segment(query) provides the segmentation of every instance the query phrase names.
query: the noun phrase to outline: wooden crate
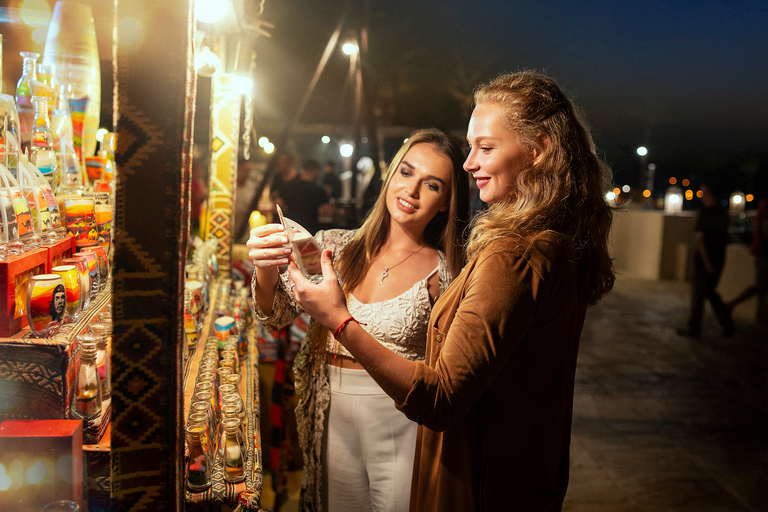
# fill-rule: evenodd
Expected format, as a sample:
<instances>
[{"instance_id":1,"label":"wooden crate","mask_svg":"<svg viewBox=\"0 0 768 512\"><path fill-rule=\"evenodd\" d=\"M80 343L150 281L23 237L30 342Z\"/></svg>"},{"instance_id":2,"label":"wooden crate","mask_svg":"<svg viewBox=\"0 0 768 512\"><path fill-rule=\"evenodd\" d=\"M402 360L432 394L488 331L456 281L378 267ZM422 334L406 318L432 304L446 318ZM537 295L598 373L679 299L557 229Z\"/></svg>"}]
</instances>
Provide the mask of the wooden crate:
<instances>
[{"instance_id":1,"label":"wooden crate","mask_svg":"<svg viewBox=\"0 0 768 512\"><path fill-rule=\"evenodd\" d=\"M71 500L83 507L83 439L82 422L78 420L6 420L0 424L0 462L6 470L5 474L11 481L11 490L0 493L0 510L8 512L42 510L43 505L60 500Z\"/></svg>"},{"instance_id":2,"label":"wooden crate","mask_svg":"<svg viewBox=\"0 0 768 512\"><path fill-rule=\"evenodd\" d=\"M62 259L70 257L76 252L75 236L70 234L58 241L53 245L44 247L47 250L46 273L50 273L52 268L59 265Z\"/></svg>"},{"instance_id":3,"label":"wooden crate","mask_svg":"<svg viewBox=\"0 0 768 512\"><path fill-rule=\"evenodd\" d=\"M13 256L4 261L0 261L0 337L7 337L15 334L28 324L26 313L26 288L30 277L36 275L45 273L48 262L48 250L44 246L17 256ZM18 313L23 310L23 314Z\"/></svg>"},{"instance_id":4,"label":"wooden crate","mask_svg":"<svg viewBox=\"0 0 768 512\"><path fill-rule=\"evenodd\" d=\"M92 317L96 315L105 308L109 300L109 291L105 290L93 299L87 313L73 323L65 324L58 333L49 338L34 338L27 327L10 338L0 338L0 419L67 419L71 417L69 408L71 403L73 386L79 364L79 353L80 347L76 336L85 329ZM87 425L83 435L88 439L99 439L107 425Z\"/></svg>"}]
</instances>

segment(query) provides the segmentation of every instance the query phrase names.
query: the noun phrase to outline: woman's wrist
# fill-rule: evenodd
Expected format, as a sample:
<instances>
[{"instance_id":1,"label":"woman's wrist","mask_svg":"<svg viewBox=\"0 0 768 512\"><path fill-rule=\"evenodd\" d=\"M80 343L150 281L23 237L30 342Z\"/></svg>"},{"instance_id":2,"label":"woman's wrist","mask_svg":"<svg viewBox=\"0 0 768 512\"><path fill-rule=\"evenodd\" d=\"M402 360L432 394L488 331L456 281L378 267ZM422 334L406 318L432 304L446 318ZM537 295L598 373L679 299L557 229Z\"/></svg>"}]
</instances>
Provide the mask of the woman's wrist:
<instances>
[{"instance_id":1,"label":"woman's wrist","mask_svg":"<svg viewBox=\"0 0 768 512\"><path fill-rule=\"evenodd\" d=\"M348 325L351 322L357 322L354 318L348 311L344 311L344 312L333 316L334 320L330 321L329 322L328 328L331 332L334 338L338 340L341 333Z\"/></svg>"}]
</instances>

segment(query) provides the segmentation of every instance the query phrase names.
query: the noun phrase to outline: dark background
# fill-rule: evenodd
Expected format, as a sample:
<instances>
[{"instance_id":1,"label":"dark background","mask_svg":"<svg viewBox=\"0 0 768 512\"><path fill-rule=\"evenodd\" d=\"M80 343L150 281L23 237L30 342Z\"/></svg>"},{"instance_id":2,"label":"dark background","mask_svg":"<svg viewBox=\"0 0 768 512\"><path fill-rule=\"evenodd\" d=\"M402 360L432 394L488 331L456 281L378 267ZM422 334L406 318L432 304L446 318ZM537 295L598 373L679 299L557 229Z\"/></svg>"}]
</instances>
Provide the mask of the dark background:
<instances>
[{"instance_id":1,"label":"dark background","mask_svg":"<svg viewBox=\"0 0 768 512\"><path fill-rule=\"evenodd\" d=\"M352 2L347 27L351 30L360 19L369 29L369 54L365 65L365 86L372 98L378 126L437 126L464 132L468 121L472 88L502 72L531 69L553 76L585 112L601 155L613 168L617 185L638 184L642 165L634 149L642 144L648 148L646 163L656 163L655 193L662 196L670 177L690 179L694 188L707 182L725 197L735 190L756 195L751 207L768 194L768 29L768 2L632 1L516 1L402 0L372 1L366 17L363 0ZM262 18L275 24L271 38L257 39L256 121L284 121L293 115L342 12L343 1L313 0L266 1ZM338 49L331 59L302 117L301 122L351 123L353 92L347 80L348 58Z\"/></svg>"},{"instance_id":2,"label":"dark background","mask_svg":"<svg viewBox=\"0 0 768 512\"><path fill-rule=\"evenodd\" d=\"M645 164L656 164L655 194L662 197L670 177L690 179L692 189L708 183L723 197L736 190L756 196L747 208L754 208L768 191L768 3L763 0L711 2L687 0L618 1L452 0L351 0L340 42L347 40L357 27L368 27L369 50L363 61L364 85L378 128L402 127L401 132L424 126L442 127L463 136L470 114L472 88L503 72L531 69L553 76L584 111L601 155L613 167L616 185L638 185ZM261 19L274 24L270 37L257 37L254 110L255 135L278 139L284 124L294 115L346 3L342 0L265 0ZM333 54L296 128L292 139L302 158L338 158L336 137L331 145L320 144L318 133L308 134L304 127L317 123L346 127L352 139L354 88L348 77L349 58L338 49ZM20 22L20 0L0 0L0 30L4 34L3 69L4 92L11 94L21 71L20 49L42 52L43 44L33 41L31 29ZM102 60L102 124L111 125L111 106L104 101L111 95L110 26L96 26ZM112 3L88 1L96 19L110 19ZM389 159L403 138L386 139L384 155ZM649 149L644 163L634 151L641 144ZM153 13L135 13L139 21ZM685 206L699 207L696 200Z\"/></svg>"}]
</instances>

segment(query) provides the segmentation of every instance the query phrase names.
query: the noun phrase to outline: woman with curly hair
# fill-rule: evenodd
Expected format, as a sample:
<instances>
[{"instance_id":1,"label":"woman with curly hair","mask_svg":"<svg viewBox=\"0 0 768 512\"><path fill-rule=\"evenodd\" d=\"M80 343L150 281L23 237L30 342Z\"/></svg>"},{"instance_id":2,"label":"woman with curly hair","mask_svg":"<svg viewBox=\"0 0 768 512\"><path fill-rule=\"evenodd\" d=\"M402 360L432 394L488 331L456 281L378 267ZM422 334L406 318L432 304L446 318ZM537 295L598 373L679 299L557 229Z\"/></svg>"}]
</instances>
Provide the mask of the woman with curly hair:
<instances>
[{"instance_id":1,"label":"woman with curly hair","mask_svg":"<svg viewBox=\"0 0 768 512\"><path fill-rule=\"evenodd\" d=\"M317 286L303 279L293 264L289 268L296 299L315 319L337 334L339 341L394 400L397 408L419 425L410 502L410 511L499 510L551 511L561 509L568 482L572 404L578 344L586 311L611 289L615 278L606 245L612 214L604 199L609 172L596 155L594 142L572 103L552 79L532 71L503 75L478 89L467 135L470 151L463 168L475 178L482 200L491 206L476 218L467 248L468 264L434 306L429 321L425 361L411 361L381 349L357 322L336 282L329 252L322 255L324 281Z\"/></svg>"}]
</instances>

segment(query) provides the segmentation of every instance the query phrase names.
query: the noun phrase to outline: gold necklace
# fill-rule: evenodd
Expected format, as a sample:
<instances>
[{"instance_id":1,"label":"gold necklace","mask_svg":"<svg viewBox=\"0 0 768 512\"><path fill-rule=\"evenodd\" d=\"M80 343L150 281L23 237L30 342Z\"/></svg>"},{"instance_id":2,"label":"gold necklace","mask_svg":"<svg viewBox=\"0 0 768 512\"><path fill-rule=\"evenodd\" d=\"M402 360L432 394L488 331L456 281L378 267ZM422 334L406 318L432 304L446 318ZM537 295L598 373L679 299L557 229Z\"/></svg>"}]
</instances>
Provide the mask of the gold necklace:
<instances>
[{"instance_id":1,"label":"gold necklace","mask_svg":"<svg viewBox=\"0 0 768 512\"><path fill-rule=\"evenodd\" d=\"M421 247L407 256L402 260L398 263L391 267L387 267L380 255L378 257L380 261L384 267L384 270L381 275L381 279L379 284L382 285L385 278L388 277L388 270L393 269L423 249L426 245L422 245Z\"/></svg>"}]
</instances>

